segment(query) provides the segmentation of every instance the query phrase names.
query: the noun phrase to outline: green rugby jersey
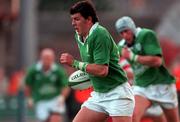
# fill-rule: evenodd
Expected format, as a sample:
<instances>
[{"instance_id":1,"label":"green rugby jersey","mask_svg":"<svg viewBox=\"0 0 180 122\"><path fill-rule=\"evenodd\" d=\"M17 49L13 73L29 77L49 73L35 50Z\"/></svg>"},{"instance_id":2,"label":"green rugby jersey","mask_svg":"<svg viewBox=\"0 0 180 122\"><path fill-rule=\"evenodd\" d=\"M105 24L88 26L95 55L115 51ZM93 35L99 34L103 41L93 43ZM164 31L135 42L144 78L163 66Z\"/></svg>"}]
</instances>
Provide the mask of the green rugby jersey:
<instances>
[{"instance_id":1,"label":"green rugby jersey","mask_svg":"<svg viewBox=\"0 0 180 122\"><path fill-rule=\"evenodd\" d=\"M61 66L57 64L53 64L50 70L46 72L46 73L42 71L42 64L39 62L31 67L28 71L25 80L26 84L31 88L31 94L35 102L39 101L40 100L47 100L55 97L59 95L60 95L61 89L67 85L67 78L66 74L64 70Z\"/></svg>"},{"instance_id":2,"label":"green rugby jersey","mask_svg":"<svg viewBox=\"0 0 180 122\"><path fill-rule=\"evenodd\" d=\"M133 62L129 61L133 69L135 76L135 85L142 86L140 87L145 87L149 85L160 84L170 84L174 82L176 82L175 81L174 77L170 75L170 74L163 64L159 67L150 67L146 65L141 64L137 62ZM135 54L141 55L143 56L150 55L154 56L152 55L162 56L162 51L160 46L156 35L154 31L147 29L142 29L138 28L139 31L138 31L133 44L130 48L133 52ZM118 45L120 52L121 52L122 47L126 45L125 41L124 39L120 41Z\"/></svg>"},{"instance_id":3,"label":"green rugby jersey","mask_svg":"<svg viewBox=\"0 0 180 122\"><path fill-rule=\"evenodd\" d=\"M127 79L125 73L120 67L118 64L119 57L119 53L117 45L116 45L108 31L103 27L97 23L95 23L90 30L89 34L86 39L84 43L82 41L80 36L76 33L75 36L76 41L77 41L80 52L81 58L83 62L87 62L91 64L100 64L104 65L105 64L109 66L109 72L107 76L105 77L100 77L89 74L91 82L92 82L93 86L95 91L100 92L107 92L112 89L121 84L127 81Z\"/></svg>"}]
</instances>

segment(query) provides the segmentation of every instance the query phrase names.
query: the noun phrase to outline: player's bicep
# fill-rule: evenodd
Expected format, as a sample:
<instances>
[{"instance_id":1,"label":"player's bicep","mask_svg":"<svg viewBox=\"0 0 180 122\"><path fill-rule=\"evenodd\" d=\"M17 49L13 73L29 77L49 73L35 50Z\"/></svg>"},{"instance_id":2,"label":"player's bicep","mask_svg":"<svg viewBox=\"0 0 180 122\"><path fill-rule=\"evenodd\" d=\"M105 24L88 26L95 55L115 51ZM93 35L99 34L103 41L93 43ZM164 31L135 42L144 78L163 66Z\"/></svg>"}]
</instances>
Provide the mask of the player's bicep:
<instances>
[{"instance_id":1,"label":"player's bicep","mask_svg":"<svg viewBox=\"0 0 180 122\"><path fill-rule=\"evenodd\" d=\"M144 47L143 47L145 54L150 55L161 56L162 55L162 51L160 47L160 45L156 36L154 36L156 35L152 33L148 33L145 38L144 41Z\"/></svg>"},{"instance_id":2,"label":"player's bicep","mask_svg":"<svg viewBox=\"0 0 180 122\"><path fill-rule=\"evenodd\" d=\"M98 64L102 64L107 65L109 64L110 56L110 45L111 47L110 43L110 39L109 41L105 36L96 40L95 44L94 48L95 46L93 53L94 63Z\"/></svg>"},{"instance_id":3,"label":"player's bicep","mask_svg":"<svg viewBox=\"0 0 180 122\"><path fill-rule=\"evenodd\" d=\"M61 82L61 86L64 87L68 85L68 78L66 73L63 69L60 73L60 77L59 77Z\"/></svg>"},{"instance_id":4,"label":"player's bicep","mask_svg":"<svg viewBox=\"0 0 180 122\"><path fill-rule=\"evenodd\" d=\"M27 73L25 77L25 82L26 86L31 87L32 87L32 85L34 78L33 71L30 69Z\"/></svg>"},{"instance_id":5,"label":"player's bicep","mask_svg":"<svg viewBox=\"0 0 180 122\"><path fill-rule=\"evenodd\" d=\"M26 86L31 87L32 85L32 78L28 77L25 79L25 82Z\"/></svg>"}]
</instances>

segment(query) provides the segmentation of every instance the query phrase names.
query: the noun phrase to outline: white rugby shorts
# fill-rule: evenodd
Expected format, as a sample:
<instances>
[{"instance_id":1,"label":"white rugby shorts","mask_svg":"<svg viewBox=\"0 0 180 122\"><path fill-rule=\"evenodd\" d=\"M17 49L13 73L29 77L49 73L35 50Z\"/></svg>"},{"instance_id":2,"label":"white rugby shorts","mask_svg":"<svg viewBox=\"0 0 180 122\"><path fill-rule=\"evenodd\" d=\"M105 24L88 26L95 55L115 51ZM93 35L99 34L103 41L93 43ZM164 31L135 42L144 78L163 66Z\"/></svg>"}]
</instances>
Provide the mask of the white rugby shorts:
<instances>
[{"instance_id":1,"label":"white rugby shorts","mask_svg":"<svg viewBox=\"0 0 180 122\"><path fill-rule=\"evenodd\" d=\"M52 112L62 114L64 114L66 110L65 105L66 104L58 104L60 103L59 99L59 95L58 97L56 97L53 99L49 100L45 100L37 102L35 108L36 116L39 120L43 121L47 120L50 115Z\"/></svg>"},{"instance_id":2,"label":"white rugby shorts","mask_svg":"<svg viewBox=\"0 0 180 122\"><path fill-rule=\"evenodd\" d=\"M82 106L83 108L84 106L91 110L98 112L101 112L106 114L110 116L132 116L134 108L135 103L134 99L134 95L131 86L127 82L120 85L106 93L101 93L93 91L91 94L91 96L87 101L86 100Z\"/></svg>"},{"instance_id":3,"label":"white rugby shorts","mask_svg":"<svg viewBox=\"0 0 180 122\"><path fill-rule=\"evenodd\" d=\"M153 103L158 104L162 107L166 109L171 109L177 107L178 103L177 96L176 88L175 84L160 84L156 85L151 85L147 87L143 87L135 86L134 84L133 89L133 91L135 95L139 95L148 99L152 101Z\"/></svg>"}]
</instances>

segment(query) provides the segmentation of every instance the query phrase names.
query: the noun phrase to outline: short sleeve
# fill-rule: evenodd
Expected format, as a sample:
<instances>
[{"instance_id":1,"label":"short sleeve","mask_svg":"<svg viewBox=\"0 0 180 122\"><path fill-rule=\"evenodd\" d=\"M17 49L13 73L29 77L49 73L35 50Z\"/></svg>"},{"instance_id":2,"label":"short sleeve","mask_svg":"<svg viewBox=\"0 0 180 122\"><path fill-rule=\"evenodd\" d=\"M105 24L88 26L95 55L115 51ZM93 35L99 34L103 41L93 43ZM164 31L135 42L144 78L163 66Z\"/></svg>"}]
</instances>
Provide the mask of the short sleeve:
<instances>
[{"instance_id":1,"label":"short sleeve","mask_svg":"<svg viewBox=\"0 0 180 122\"><path fill-rule=\"evenodd\" d=\"M58 72L60 85L62 87L67 86L68 82L67 74L66 74L65 70L61 67L60 66Z\"/></svg>"},{"instance_id":2,"label":"short sleeve","mask_svg":"<svg viewBox=\"0 0 180 122\"><path fill-rule=\"evenodd\" d=\"M102 34L102 33L96 37L94 48L93 53L94 63L99 64L109 64L110 56L110 54L111 40L110 36L105 33Z\"/></svg>"},{"instance_id":3,"label":"short sleeve","mask_svg":"<svg viewBox=\"0 0 180 122\"><path fill-rule=\"evenodd\" d=\"M143 39L143 49L145 54L150 55L162 55L162 51L160 45L156 36L154 32L149 32L147 33L146 33Z\"/></svg>"},{"instance_id":4,"label":"short sleeve","mask_svg":"<svg viewBox=\"0 0 180 122\"><path fill-rule=\"evenodd\" d=\"M25 78L25 82L27 86L32 87L32 84L34 79L32 78L34 78L33 73L34 75L34 71L33 68L30 68L27 72Z\"/></svg>"}]
</instances>

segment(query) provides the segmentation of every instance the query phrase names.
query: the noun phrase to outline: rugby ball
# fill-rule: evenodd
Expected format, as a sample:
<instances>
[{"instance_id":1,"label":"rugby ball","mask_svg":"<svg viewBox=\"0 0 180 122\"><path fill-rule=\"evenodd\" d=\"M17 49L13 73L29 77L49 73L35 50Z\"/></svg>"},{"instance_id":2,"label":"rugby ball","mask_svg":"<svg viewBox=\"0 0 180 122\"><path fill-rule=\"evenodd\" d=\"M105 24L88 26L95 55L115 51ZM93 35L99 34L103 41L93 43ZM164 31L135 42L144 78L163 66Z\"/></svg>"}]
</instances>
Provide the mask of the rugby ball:
<instances>
[{"instance_id":1,"label":"rugby ball","mask_svg":"<svg viewBox=\"0 0 180 122\"><path fill-rule=\"evenodd\" d=\"M73 72L69 77L68 85L73 89L80 90L86 89L92 86L91 81L90 83L89 75L87 73L80 70L76 70L78 71Z\"/></svg>"}]
</instances>

